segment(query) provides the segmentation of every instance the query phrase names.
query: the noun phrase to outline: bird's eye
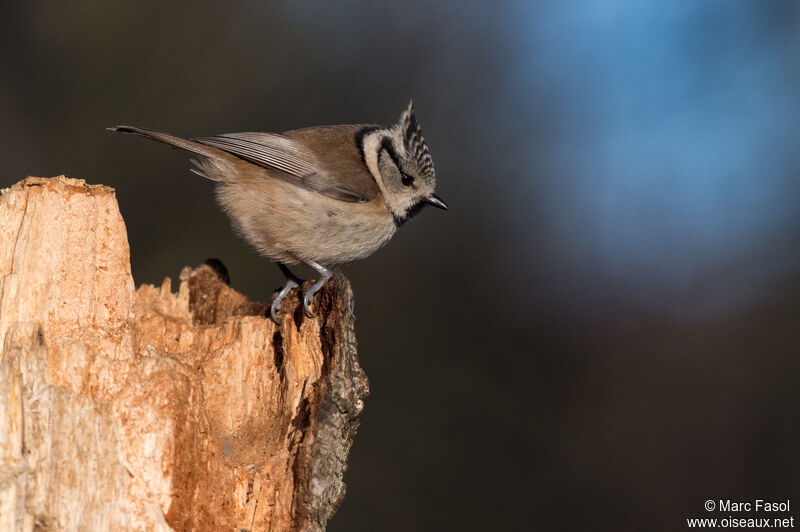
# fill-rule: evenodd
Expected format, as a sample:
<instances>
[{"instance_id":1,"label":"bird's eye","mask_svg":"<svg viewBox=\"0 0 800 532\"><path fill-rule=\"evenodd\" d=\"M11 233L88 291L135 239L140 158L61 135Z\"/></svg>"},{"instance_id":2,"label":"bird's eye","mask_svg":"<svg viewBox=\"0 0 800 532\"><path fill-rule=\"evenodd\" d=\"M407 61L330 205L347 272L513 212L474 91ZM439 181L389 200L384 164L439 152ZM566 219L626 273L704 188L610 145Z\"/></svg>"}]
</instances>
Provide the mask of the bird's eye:
<instances>
[{"instance_id":1,"label":"bird's eye","mask_svg":"<svg viewBox=\"0 0 800 532\"><path fill-rule=\"evenodd\" d=\"M401 181L404 186L412 186L414 183L414 178L406 173L402 173Z\"/></svg>"}]
</instances>

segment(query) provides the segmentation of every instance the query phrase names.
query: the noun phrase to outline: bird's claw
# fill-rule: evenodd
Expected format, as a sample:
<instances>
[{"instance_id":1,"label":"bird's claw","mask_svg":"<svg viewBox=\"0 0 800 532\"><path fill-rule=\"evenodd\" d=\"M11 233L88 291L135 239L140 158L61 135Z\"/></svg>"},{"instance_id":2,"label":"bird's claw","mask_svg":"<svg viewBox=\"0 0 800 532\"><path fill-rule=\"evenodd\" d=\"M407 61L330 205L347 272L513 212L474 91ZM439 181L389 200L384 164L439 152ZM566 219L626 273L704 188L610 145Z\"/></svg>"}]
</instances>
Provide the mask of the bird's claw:
<instances>
[{"instance_id":1,"label":"bird's claw","mask_svg":"<svg viewBox=\"0 0 800 532\"><path fill-rule=\"evenodd\" d=\"M325 284L333 275L330 270L312 261L306 261L306 264L310 266L320 273L320 278L304 293L303 302L304 313L308 318L312 318L316 315L311 311L311 306L314 296ZM281 301L291 289L297 286L302 285L303 281L291 272L285 264L277 263L287 280L286 284L276 296L272 303L270 315L274 322L278 324L277 314Z\"/></svg>"},{"instance_id":2,"label":"bird's claw","mask_svg":"<svg viewBox=\"0 0 800 532\"><path fill-rule=\"evenodd\" d=\"M293 279L289 278L284 286L280 291L274 298L270 308L270 316L274 323L281 325L277 317L277 313L280 307L282 301L291 289L298 286L298 283Z\"/></svg>"},{"instance_id":3,"label":"bird's claw","mask_svg":"<svg viewBox=\"0 0 800 532\"><path fill-rule=\"evenodd\" d=\"M276 297L275 300L271 306L270 313L270 317L273 322L277 325L281 325L277 318L277 308L280 304L276 305L277 299Z\"/></svg>"},{"instance_id":4,"label":"bird's claw","mask_svg":"<svg viewBox=\"0 0 800 532\"><path fill-rule=\"evenodd\" d=\"M309 289L306 293L303 300L304 311L307 318L313 318L314 314L311 309L311 303L313 299L314 293Z\"/></svg>"},{"instance_id":5,"label":"bird's claw","mask_svg":"<svg viewBox=\"0 0 800 532\"><path fill-rule=\"evenodd\" d=\"M315 316L311 309L311 304L316 293L320 291L321 289L331 277L330 273L326 269L323 275L315 284L308 288L304 296L303 302L305 314L307 317L312 318Z\"/></svg>"}]
</instances>

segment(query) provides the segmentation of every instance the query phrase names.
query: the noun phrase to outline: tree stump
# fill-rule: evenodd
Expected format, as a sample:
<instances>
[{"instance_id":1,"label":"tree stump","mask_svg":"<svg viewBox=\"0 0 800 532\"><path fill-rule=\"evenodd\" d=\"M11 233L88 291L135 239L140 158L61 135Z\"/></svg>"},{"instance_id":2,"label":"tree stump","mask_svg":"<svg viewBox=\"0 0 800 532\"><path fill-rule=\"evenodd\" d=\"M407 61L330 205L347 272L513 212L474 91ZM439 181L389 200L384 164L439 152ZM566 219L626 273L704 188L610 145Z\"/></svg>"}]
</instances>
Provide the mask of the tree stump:
<instances>
[{"instance_id":1,"label":"tree stump","mask_svg":"<svg viewBox=\"0 0 800 532\"><path fill-rule=\"evenodd\" d=\"M265 318L267 306L251 302L228 286L224 269L218 262L182 271L178 292L173 294L169 277L158 287L144 284L136 291L131 273L126 229L111 188L61 176L50 179L30 177L3 191L0 200L0 530L322 530L344 495L342 476L369 385L357 360L351 288L339 272L316 298L316 318L305 318L297 291L286 297L280 327Z\"/></svg>"}]
</instances>

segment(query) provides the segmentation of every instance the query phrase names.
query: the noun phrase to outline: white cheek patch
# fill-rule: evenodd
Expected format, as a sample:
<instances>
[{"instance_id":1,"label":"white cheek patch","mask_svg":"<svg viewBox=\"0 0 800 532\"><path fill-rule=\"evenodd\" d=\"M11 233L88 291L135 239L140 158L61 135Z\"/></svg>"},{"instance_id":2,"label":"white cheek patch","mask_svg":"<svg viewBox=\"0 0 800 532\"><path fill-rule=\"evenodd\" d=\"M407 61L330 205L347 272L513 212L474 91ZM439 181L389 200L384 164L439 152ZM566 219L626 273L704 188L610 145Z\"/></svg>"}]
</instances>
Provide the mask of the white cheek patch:
<instances>
[{"instance_id":1,"label":"white cheek patch","mask_svg":"<svg viewBox=\"0 0 800 532\"><path fill-rule=\"evenodd\" d=\"M388 191L382 175L380 171L379 158L382 149L382 144L387 140L391 143L395 156L402 160L406 154L405 146L395 137L397 130L376 130L368 134L363 139L363 145L364 162L378 185L388 209L395 216L403 216L411 206L412 200L404 195ZM398 172L403 171L398 167Z\"/></svg>"},{"instance_id":2,"label":"white cheek patch","mask_svg":"<svg viewBox=\"0 0 800 532\"><path fill-rule=\"evenodd\" d=\"M381 142L385 133L381 131L375 131L366 135L363 140L363 152L366 165L368 169L377 183L383 194L385 194L385 190L382 177L381 177L378 164L378 156Z\"/></svg>"}]
</instances>

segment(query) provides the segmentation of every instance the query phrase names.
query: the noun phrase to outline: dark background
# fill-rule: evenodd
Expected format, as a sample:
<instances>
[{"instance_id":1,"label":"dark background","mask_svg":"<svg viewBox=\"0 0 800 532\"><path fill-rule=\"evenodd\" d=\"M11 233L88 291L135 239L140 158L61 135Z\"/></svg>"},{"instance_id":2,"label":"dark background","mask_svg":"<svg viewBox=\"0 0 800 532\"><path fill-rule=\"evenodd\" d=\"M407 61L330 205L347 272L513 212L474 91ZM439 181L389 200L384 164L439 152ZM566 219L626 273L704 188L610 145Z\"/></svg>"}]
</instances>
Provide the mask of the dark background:
<instances>
[{"instance_id":1,"label":"dark background","mask_svg":"<svg viewBox=\"0 0 800 532\"><path fill-rule=\"evenodd\" d=\"M278 270L236 238L213 202L212 184L188 173L187 153L103 130L114 123L139 125L191 136L236 131L277 131L318 124L395 121L412 96L438 171L438 189L451 211L426 210L373 257L345 268L357 296L359 351L372 388L346 476L347 494L330 530L680 530L688 517L724 517L702 510L705 499L788 499L800 507L800 213L800 4L793 2L522 1L512 2L3 2L0 8L0 186L8 186L26 175L77 177L114 186L128 227L136 285L176 277L181 268L217 256L229 267L234 287L263 302L283 280Z\"/></svg>"}]
</instances>

